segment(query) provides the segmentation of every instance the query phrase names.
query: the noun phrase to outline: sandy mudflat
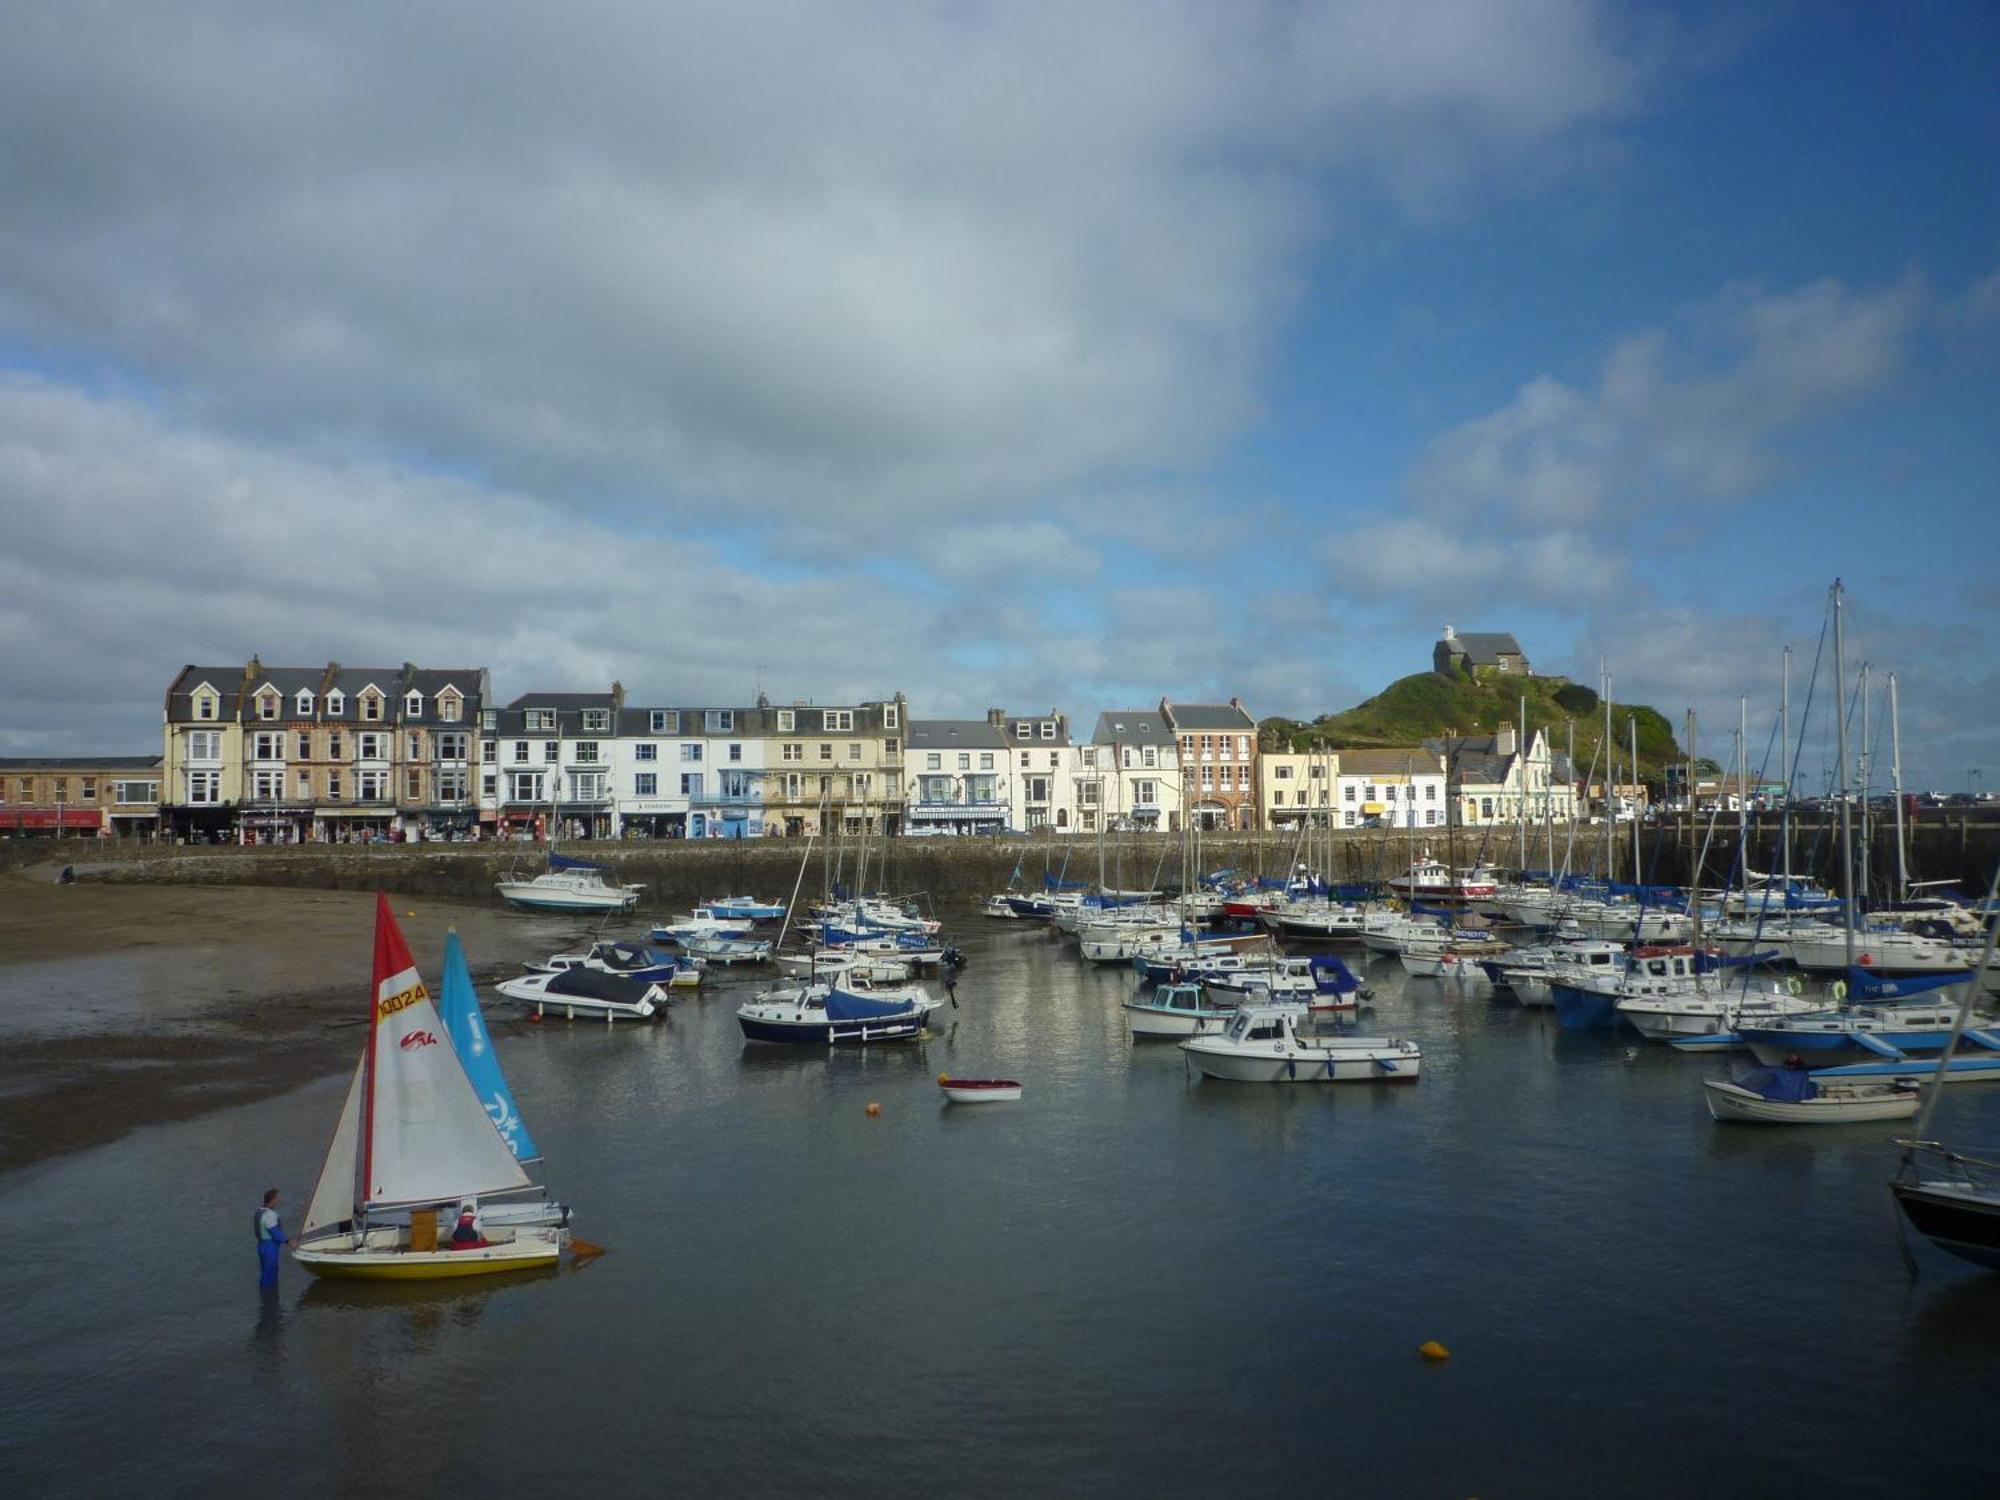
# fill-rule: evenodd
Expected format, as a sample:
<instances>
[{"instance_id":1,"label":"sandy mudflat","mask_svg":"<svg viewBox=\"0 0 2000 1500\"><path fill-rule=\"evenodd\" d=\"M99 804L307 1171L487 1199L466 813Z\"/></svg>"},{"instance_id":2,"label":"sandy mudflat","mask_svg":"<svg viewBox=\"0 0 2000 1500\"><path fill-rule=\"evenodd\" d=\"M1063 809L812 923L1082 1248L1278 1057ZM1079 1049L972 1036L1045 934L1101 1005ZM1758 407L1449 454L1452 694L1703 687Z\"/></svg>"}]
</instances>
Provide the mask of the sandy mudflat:
<instances>
[{"instance_id":1,"label":"sandy mudflat","mask_svg":"<svg viewBox=\"0 0 2000 1500\"><path fill-rule=\"evenodd\" d=\"M352 1065L367 1015L374 897L364 893L277 889L48 884L27 875L0 875L0 1171L115 1138L130 1129L268 1095ZM477 980L518 972L522 958L550 952L585 933L582 925L559 918L528 917L491 906L391 895L417 963L434 983L446 928L457 926Z\"/></svg>"}]
</instances>

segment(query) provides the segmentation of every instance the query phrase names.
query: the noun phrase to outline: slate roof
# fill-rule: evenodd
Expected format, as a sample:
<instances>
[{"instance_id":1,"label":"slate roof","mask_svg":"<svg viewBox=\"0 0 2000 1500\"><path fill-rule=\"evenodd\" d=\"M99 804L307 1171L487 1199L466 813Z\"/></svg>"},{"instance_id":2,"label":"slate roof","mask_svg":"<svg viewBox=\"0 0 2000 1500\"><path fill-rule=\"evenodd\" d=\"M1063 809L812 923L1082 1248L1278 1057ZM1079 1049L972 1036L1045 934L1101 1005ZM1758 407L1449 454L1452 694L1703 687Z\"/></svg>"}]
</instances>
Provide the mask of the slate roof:
<instances>
[{"instance_id":1,"label":"slate roof","mask_svg":"<svg viewBox=\"0 0 2000 1500\"><path fill-rule=\"evenodd\" d=\"M1162 699L1162 713L1176 732L1256 731L1255 719L1238 703L1211 704L1191 703L1178 703Z\"/></svg>"},{"instance_id":2,"label":"slate roof","mask_svg":"<svg viewBox=\"0 0 2000 1500\"><path fill-rule=\"evenodd\" d=\"M1139 745L1154 745L1164 748L1174 747L1177 743L1173 732L1162 714L1153 709L1107 710L1100 714L1091 742L1100 745L1128 744Z\"/></svg>"},{"instance_id":3,"label":"slate roof","mask_svg":"<svg viewBox=\"0 0 2000 1500\"><path fill-rule=\"evenodd\" d=\"M464 702L460 719L451 724L473 723L491 686L487 668L424 669L408 663L394 667L344 667L334 663L304 667L267 666L254 661L232 666L185 666L169 689L165 706L169 723L236 722L241 709L243 722L256 722L249 701L268 688L277 690L283 701L277 722L297 721L296 698L302 690L313 694L313 721L334 723L442 724L435 710L436 695L448 686L456 689ZM196 720L192 710L192 694L205 683L216 690L220 701L216 720ZM381 721L362 721L357 698L371 684L388 700ZM412 690L423 695L424 712L413 719L403 712L403 701ZM342 713L326 713L325 699L333 691L343 695Z\"/></svg>"},{"instance_id":4,"label":"slate roof","mask_svg":"<svg viewBox=\"0 0 2000 1500\"><path fill-rule=\"evenodd\" d=\"M1380 748L1346 749L1337 752L1339 769L1342 774L1373 775L1436 775L1441 771L1438 752L1422 747L1405 748Z\"/></svg>"},{"instance_id":5,"label":"slate roof","mask_svg":"<svg viewBox=\"0 0 2000 1500\"><path fill-rule=\"evenodd\" d=\"M1053 712L1046 715L1007 716L1004 721L1005 733L1009 743L1022 749L1036 744L1047 747L1067 747L1070 743L1066 716ZM1017 726L1025 724L1031 728L1028 737L1021 738ZM1047 738L1043 738L1043 725L1054 725L1054 733Z\"/></svg>"},{"instance_id":6,"label":"slate roof","mask_svg":"<svg viewBox=\"0 0 2000 1500\"><path fill-rule=\"evenodd\" d=\"M906 747L911 751L967 748L992 749L1007 749L1009 742L1001 729L986 720L913 720L908 725Z\"/></svg>"},{"instance_id":7,"label":"slate roof","mask_svg":"<svg viewBox=\"0 0 2000 1500\"><path fill-rule=\"evenodd\" d=\"M1502 655L1526 656L1514 635L1504 632L1457 632L1454 636L1441 642L1455 655L1464 654L1472 666L1487 666L1498 665Z\"/></svg>"},{"instance_id":8,"label":"slate roof","mask_svg":"<svg viewBox=\"0 0 2000 1500\"><path fill-rule=\"evenodd\" d=\"M0 772L39 771L136 771L159 770L164 762L161 754L132 756L0 757Z\"/></svg>"}]
</instances>

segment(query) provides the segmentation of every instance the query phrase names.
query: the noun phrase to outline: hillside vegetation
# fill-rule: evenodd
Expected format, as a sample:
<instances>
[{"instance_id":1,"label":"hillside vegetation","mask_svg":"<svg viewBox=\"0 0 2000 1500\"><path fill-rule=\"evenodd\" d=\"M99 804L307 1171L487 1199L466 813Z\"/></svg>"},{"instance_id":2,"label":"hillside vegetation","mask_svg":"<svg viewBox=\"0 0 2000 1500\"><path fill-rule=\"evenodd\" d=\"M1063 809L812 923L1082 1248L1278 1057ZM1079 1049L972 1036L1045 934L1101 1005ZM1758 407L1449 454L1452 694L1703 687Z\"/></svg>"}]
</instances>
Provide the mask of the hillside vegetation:
<instances>
[{"instance_id":1,"label":"hillside vegetation","mask_svg":"<svg viewBox=\"0 0 2000 1500\"><path fill-rule=\"evenodd\" d=\"M1574 720L1578 772L1589 770L1603 734L1604 706L1592 690L1559 677L1490 676L1472 680L1425 671L1402 678L1377 695L1352 708L1305 723L1275 717L1261 722L1261 744L1272 749L1404 747L1448 733L1485 734L1520 717L1520 699L1527 697L1527 730L1546 730L1557 753L1565 747L1565 721ZM1627 718L1636 719L1641 766L1651 775L1681 756L1672 726L1653 707L1612 703L1613 733L1622 768L1629 744Z\"/></svg>"}]
</instances>

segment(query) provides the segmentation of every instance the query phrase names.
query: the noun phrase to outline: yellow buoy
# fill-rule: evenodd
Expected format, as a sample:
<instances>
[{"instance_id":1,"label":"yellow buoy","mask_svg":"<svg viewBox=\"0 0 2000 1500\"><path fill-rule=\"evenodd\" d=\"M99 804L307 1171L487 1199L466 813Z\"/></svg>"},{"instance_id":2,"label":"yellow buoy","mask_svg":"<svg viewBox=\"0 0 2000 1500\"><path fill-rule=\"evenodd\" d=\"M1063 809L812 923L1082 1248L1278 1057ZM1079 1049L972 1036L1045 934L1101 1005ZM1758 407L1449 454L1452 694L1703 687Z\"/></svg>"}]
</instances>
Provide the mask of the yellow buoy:
<instances>
[{"instance_id":1,"label":"yellow buoy","mask_svg":"<svg viewBox=\"0 0 2000 1500\"><path fill-rule=\"evenodd\" d=\"M406 910L406 918L414 918L415 914L413 909L409 910Z\"/></svg>"},{"instance_id":2,"label":"yellow buoy","mask_svg":"<svg viewBox=\"0 0 2000 1500\"><path fill-rule=\"evenodd\" d=\"M879 1102L871 1101L866 1105L866 1115L871 1118L880 1117L882 1108Z\"/></svg>"},{"instance_id":3,"label":"yellow buoy","mask_svg":"<svg viewBox=\"0 0 2000 1500\"><path fill-rule=\"evenodd\" d=\"M942 1072L937 1077L937 1082L941 1085L949 1083L950 1074Z\"/></svg>"},{"instance_id":4,"label":"yellow buoy","mask_svg":"<svg viewBox=\"0 0 2000 1500\"><path fill-rule=\"evenodd\" d=\"M1420 1345L1417 1351L1424 1359L1435 1362L1447 1361L1450 1357L1450 1352L1443 1344L1435 1340L1430 1340Z\"/></svg>"}]
</instances>

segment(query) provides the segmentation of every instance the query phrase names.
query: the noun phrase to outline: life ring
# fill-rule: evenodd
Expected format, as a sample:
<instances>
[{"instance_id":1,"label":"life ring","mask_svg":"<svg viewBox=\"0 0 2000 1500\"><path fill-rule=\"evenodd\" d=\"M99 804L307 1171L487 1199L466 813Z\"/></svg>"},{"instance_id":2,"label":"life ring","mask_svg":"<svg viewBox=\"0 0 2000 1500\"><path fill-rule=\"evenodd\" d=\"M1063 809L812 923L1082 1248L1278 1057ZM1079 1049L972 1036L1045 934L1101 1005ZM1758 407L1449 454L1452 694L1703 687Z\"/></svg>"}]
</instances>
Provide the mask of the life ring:
<instances>
[{"instance_id":1,"label":"life ring","mask_svg":"<svg viewBox=\"0 0 2000 1500\"><path fill-rule=\"evenodd\" d=\"M1795 997L1802 995L1805 986L1800 976L1795 974L1788 977L1785 982L1785 988L1788 994Z\"/></svg>"},{"instance_id":2,"label":"life ring","mask_svg":"<svg viewBox=\"0 0 2000 1500\"><path fill-rule=\"evenodd\" d=\"M1836 979L1830 987L1831 997L1837 1001L1846 999L1848 992L1848 985L1844 979Z\"/></svg>"}]
</instances>

